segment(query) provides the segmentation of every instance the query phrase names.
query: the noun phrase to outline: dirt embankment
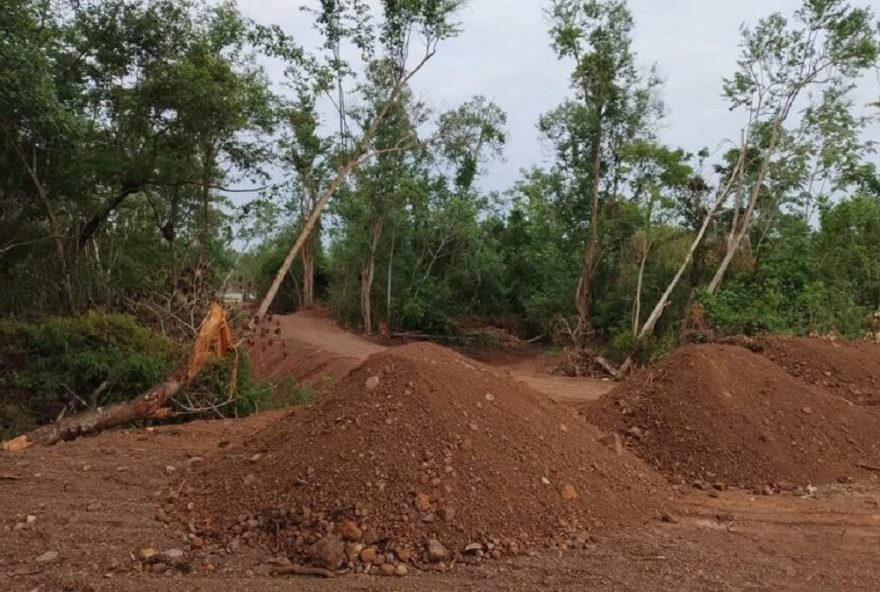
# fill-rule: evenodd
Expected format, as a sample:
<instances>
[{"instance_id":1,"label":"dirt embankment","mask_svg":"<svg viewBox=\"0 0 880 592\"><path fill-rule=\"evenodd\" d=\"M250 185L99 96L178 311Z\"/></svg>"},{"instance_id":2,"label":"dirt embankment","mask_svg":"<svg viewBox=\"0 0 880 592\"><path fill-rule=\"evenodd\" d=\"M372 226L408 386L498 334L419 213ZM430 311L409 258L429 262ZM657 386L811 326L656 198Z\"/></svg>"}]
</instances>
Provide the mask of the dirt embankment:
<instances>
[{"instance_id":1,"label":"dirt embankment","mask_svg":"<svg viewBox=\"0 0 880 592\"><path fill-rule=\"evenodd\" d=\"M654 467L671 477L735 486L756 487L829 483L862 473L859 465L880 466L880 415L795 378L767 358L741 347L726 345L692 345L678 350L657 366L642 372L595 403L582 408L583 415L603 429L622 434L628 447Z\"/></svg>"},{"instance_id":2,"label":"dirt embankment","mask_svg":"<svg viewBox=\"0 0 880 592\"><path fill-rule=\"evenodd\" d=\"M256 378L269 381L292 380L299 384L307 384L317 387L324 387L345 376L367 357L384 349L338 327L325 311L309 310L292 315L267 317L260 325L255 336L249 339L246 345Z\"/></svg>"},{"instance_id":3,"label":"dirt embankment","mask_svg":"<svg viewBox=\"0 0 880 592\"><path fill-rule=\"evenodd\" d=\"M635 458L597 443L599 432L579 419L573 410L548 400L503 373L431 344L411 344L374 355L302 412L269 427L251 442L214 455L192 484L195 491L188 499L209 537L227 544L250 539L269 541L295 561L334 569L347 564L363 572L422 562L444 564L486 554L516 554L529 546L585 543L591 532L638 523L657 516L668 495L666 483Z\"/></svg>"}]
</instances>

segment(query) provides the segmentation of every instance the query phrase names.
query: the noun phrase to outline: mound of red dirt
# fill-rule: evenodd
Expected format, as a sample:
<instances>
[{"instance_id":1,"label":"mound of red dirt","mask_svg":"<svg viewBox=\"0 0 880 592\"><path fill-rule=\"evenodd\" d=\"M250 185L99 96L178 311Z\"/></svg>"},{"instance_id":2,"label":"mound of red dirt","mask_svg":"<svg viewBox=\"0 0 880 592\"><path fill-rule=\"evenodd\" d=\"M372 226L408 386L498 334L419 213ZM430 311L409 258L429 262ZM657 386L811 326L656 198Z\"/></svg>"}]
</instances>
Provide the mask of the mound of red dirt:
<instances>
[{"instance_id":1,"label":"mound of red dirt","mask_svg":"<svg viewBox=\"0 0 880 592\"><path fill-rule=\"evenodd\" d=\"M307 408L272 425L245 446L227 448L206 463L186 500L198 529L228 545L238 541L264 541L294 561L334 569L347 565L359 571L388 571L408 563L444 565L489 554L516 553L532 545L585 544L593 530L635 524L655 516L668 494L665 482L631 454L599 444L600 433L580 419L572 409L558 405L494 369L437 346L421 343L391 349L373 356Z\"/></svg>"},{"instance_id":2,"label":"mound of red dirt","mask_svg":"<svg viewBox=\"0 0 880 592\"><path fill-rule=\"evenodd\" d=\"M679 349L654 368L645 371L582 410L589 420L606 430L618 432L637 455L671 477L743 487L757 487L829 483L860 473L860 465L878 466L880 455L880 415L795 379L771 361L742 347L726 345L693 345Z\"/></svg>"},{"instance_id":3,"label":"mound of red dirt","mask_svg":"<svg viewBox=\"0 0 880 592\"><path fill-rule=\"evenodd\" d=\"M863 341L843 341L809 338L770 337L757 340L752 348L780 366L793 376L803 381L830 391L855 403L866 405L880 405L880 344Z\"/></svg>"}]
</instances>

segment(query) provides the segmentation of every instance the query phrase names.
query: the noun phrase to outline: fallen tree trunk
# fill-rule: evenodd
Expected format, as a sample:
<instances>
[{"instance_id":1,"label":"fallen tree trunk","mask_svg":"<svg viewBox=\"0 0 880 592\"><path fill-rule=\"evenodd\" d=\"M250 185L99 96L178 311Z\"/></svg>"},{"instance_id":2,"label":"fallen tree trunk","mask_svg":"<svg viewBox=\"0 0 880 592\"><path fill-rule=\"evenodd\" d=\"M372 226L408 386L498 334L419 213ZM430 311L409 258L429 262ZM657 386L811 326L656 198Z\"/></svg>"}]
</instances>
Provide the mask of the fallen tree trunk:
<instances>
[{"instance_id":1,"label":"fallen tree trunk","mask_svg":"<svg viewBox=\"0 0 880 592\"><path fill-rule=\"evenodd\" d=\"M39 428L2 444L2 449L8 451L21 450L35 444L52 445L62 441L70 441L84 435L94 434L104 430L148 419L164 419L174 415L173 411L163 406L196 378L203 366L212 347L216 341L215 353L220 356L234 350L224 310L219 304L212 304L211 309L202 324L188 361L157 386L129 401L85 412ZM230 383L230 397L234 396L237 373L237 356Z\"/></svg>"}]
</instances>

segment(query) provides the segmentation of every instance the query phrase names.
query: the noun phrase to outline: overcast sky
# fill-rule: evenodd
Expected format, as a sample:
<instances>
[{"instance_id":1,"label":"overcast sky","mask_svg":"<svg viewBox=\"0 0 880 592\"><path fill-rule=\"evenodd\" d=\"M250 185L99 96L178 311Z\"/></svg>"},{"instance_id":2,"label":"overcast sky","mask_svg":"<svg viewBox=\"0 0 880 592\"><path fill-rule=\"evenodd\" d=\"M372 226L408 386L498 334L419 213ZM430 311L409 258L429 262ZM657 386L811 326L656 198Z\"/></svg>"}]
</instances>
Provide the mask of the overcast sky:
<instances>
[{"instance_id":1,"label":"overcast sky","mask_svg":"<svg viewBox=\"0 0 880 592\"><path fill-rule=\"evenodd\" d=\"M457 38L444 43L426 70L418 75L414 85L419 95L432 107L441 111L455 106L475 95L484 95L504 109L509 116L509 135L504 162L491 164L481 185L488 190L506 190L518 179L520 170L545 161L548 155L535 128L538 118L570 95L568 77L572 64L558 61L550 48L544 0L471 0L460 16L465 31ZM724 138L738 138L743 116L729 112L721 95L722 78L733 72L738 54L739 28L742 23L753 23L773 10L789 15L801 4L800 0L629 0L636 22L634 45L640 63L646 67L655 62L665 80L662 96L669 112L659 136L665 143L694 152L707 145L712 151ZM277 24L305 44L314 42L310 19L298 9L304 0L239 0L241 10L259 22ZM861 106L880 98L880 83L875 72L863 81L854 97ZM856 4L872 4L880 0L856 0ZM876 125L870 132L878 136Z\"/></svg>"}]
</instances>

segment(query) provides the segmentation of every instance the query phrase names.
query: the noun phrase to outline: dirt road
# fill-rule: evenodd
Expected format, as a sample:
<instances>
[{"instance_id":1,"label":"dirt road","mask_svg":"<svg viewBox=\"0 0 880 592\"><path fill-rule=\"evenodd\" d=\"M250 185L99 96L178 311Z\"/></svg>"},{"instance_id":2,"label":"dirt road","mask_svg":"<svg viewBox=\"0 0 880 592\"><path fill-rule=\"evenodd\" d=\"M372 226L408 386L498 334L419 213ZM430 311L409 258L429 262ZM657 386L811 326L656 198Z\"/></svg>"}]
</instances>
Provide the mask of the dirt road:
<instances>
[{"instance_id":1,"label":"dirt road","mask_svg":"<svg viewBox=\"0 0 880 592\"><path fill-rule=\"evenodd\" d=\"M268 322L268 331L261 342L252 347L255 368L261 373L270 377L293 375L306 382L328 382L345 374L372 354L380 352L385 348L356 334L344 331L324 312L315 310L301 312L291 315L277 316ZM587 378L570 378L553 375L547 372L548 361L537 353L529 354L506 355L502 352L482 352L477 357L482 362L506 369L511 375L558 402L574 404L597 399L614 387L612 382ZM286 352L281 348L280 343L286 343Z\"/></svg>"}]
</instances>

